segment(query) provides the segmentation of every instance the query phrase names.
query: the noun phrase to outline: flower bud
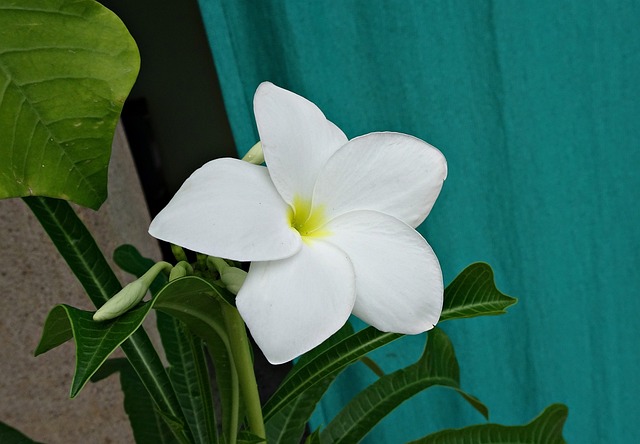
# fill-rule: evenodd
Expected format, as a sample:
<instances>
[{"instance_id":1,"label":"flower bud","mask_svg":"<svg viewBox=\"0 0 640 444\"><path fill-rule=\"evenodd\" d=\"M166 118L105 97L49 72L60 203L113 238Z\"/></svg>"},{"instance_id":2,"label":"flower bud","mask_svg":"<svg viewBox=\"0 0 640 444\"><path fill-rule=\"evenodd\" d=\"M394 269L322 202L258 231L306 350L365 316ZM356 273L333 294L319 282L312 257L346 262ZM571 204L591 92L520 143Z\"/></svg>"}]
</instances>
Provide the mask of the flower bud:
<instances>
[{"instance_id":1,"label":"flower bud","mask_svg":"<svg viewBox=\"0 0 640 444\"><path fill-rule=\"evenodd\" d=\"M207 260L208 265L214 267L220 275L220 278L222 282L229 291L235 295L238 293L247 276L247 272L235 267L231 267L224 259L213 257L208 257Z\"/></svg>"},{"instance_id":2,"label":"flower bud","mask_svg":"<svg viewBox=\"0 0 640 444\"><path fill-rule=\"evenodd\" d=\"M171 244L171 249L172 253L178 262L179 261L187 261L187 257L186 254L181 246L175 244Z\"/></svg>"},{"instance_id":3,"label":"flower bud","mask_svg":"<svg viewBox=\"0 0 640 444\"><path fill-rule=\"evenodd\" d=\"M99 322L112 319L128 311L140 302L148 291L148 286L140 279L139 279L128 284L119 292L106 302L93 316L94 321Z\"/></svg>"},{"instance_id":4,"label":"flower bud","mask_svg":"<svg viewBox=\"0 0 640 444\"><path fill-rule=\"evenodd\" d=\"M193 274L193 269L189 263L184 261L179 261L173 268L170 273L169 280L170 282L178 278Z\"/></svg>"},{"instance_id":5,"label":"flower bud","mask_svg":"<svg viewBox=\"0 0 640 444\"><path fill-rule=\"evenodd\" d=\"M109 320L117 317L127 312L141 301L146 294L151 284L161 271L168 272L172 267L169 263L161 261L155 264L142 276L138 279L128 284L104 304L93 316L94 321L99 322Z\"/></svg>"},{"instance_id":6,"label":"flower bud","mask_svg":"<svg viewBox=\"0 0 640 444\"><path fill-rule=\"evenodd\" d=\"M228 267L221 275L221 279L226 287L232 294L237 295L240 289L246 278L247 274L245 271L234 267Z\"/></svg>"},{"instance_id":7,"label":"flower bud","mask_svg":"<svg viewBox=\"0 0 640 444\"><path fill-rule=\"evenodd\" d=\"M259 140L247 153L242 159L244 161L257 165L261 165L265 160L263 151L262 146Z\"/></svg>"}]
</instances>

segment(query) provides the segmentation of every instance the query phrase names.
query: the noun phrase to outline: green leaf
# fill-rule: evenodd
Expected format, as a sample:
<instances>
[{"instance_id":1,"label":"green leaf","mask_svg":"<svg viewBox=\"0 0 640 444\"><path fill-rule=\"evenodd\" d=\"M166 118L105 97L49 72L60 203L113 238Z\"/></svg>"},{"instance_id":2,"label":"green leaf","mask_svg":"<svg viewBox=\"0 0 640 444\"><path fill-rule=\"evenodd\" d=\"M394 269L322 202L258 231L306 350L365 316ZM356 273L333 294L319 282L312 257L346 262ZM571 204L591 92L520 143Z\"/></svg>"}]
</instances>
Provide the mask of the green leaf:
<instances>
[{"instance_id":1,"label":"green leaf","mask_svg":"<svg viewBox=\"0 0 640 444\"><path fill-rule=\"evenodd\" d=\"M168 361L170 365L169 376L178 396L181 405L189 426L197 442L202 443L217 443L218 439L209 373L205 358L202 340L183 327L181 322L164 313L158 312L158 326Z\"/></svg>"},{"instance_id":2,"label":"green leaf","mask_svg":"<svg viewBox=\"0 0 640 444\"><path fill-rule=\"evenodd\" d=\"M58 250L82 285L95 306L99 307L122 288L119 282L90 233L69 204L65 201L43 197L29 197L23 199L37 218L51 239Z\"/></svg>"},{"instance_id":3,"label":"green leaf","mask_svg":"<svg viewBox=\"0 0 640 444\"><path fill-rule=\"evenodd\" d=\"M354 334L326 350L326 351L304 363L300 363L293 368L291 372L264 406L263 411L265 421L267 421L290 402L324 378L336 376L346 367L371 351L389 343L402 336L401 334L380 332L371 326Z\"/></svg>"},{"instance_id":4,"label":"green leaf","mask_svg":"<svg viewBox=\"0 0 640 444\"><path fill-rule=\"evenodd\" d=\"M154 299L109 322L96 322L92 320L92 313L62 305L55 307L50 316L52 321L46 323L42 341L36 353L42 353L60 344L65 337L53 327L66 332L69 328L60 318L66 317L76 342L76 374L73 381L72 394L75 395L115 348L138 328L152 307L173 316L186 324L190 330L205 340L212 351L212 358L216 366L216 374L221 387L220 391L223 411L223 427L226 436L230 436L234 440L240 424L240 404L238 380L220 307L223 302L222 289L198 277L191 276L173 280L165 286ZM163 418L171 424L176 423L181 424L174 415L161 412ZM212 426L205 424L207 428Z\"/></svg>"},{"instance_id":5,"label":"green leaf","mask_svg":"<svg viewBox=\"0 0 640 444\"><path fill-rule=\"evenodd\" d=\"M0 422L0 443L7 444L41 444L29 438L19 431L13 428L2 422Z\"/></svg>"},{"instance_id":6,"label":"green leaf","mask_svg":"<svg viewBox=\"0 0 640 444\"><path fill-rule=\"evenodd\" d=\"M121 386L124 396L124 407L130 421L136 443L176 444L178 441L161 416L154 407L153 401L140 381L141 380L125 358L108 359L91 378L91 382L97 382L114 373L119 372Z\"/></svg>"},{"instance_id":7,"label":"green leaf","mask_svg":"<svg viewBox=\"0 0 640 444\"><path fill-rule=\"evenodd\" d=\"M114 132L123 104L137 77L140 60L136 44L124 25L116 15L93 0L0 0L0 159L0 198L37 195L62 198L97 210L107 197L107 172Z\"/></svg>"},{"instance_id":8,"label":"green leaf","mask_svg":"<svg viewBox=\"0 0 640 444\"><path fill-rule=\"evenodd\" d=\"M220 304L226 304L225 298L222 294L225 290L199 277L193 276L187 276L173 281L166 285L154 300L154 308L173 316L186 324L188 328L206 342L214 365L217 385L222 409L222 423L224 436L231 442L235 441L240 424L240 391L238 379Z\"/></svg>"},{"instance_id":9,"label":"green leaf","mask_svg":"<svg viewBox=\"0 0 640 444\"><path fill-rule=\"evenodd\" d=\"M304 433L307 424L319 401L325 393L336 377L325 378L305 391L294 399L281 409L266 423L267 442L277 444L286 444L299 442Z\"/></svg>"},{"instance_id":10,"label":"green leaf","mask_svg":"<svg viewBox=\"0 0 640 444\"><path fill-rule=\"evenodd\" d=\"M494 274L490 266L485 263L479 262L470 265L461 272L447 287L445 291L443 309L440 319L441 322L447 320L480 316L504 314L506 308L516 303L517 299L503 294L495 287Z\"/></svg>"},{"instance_id":11,"label":"green leaf","mask_svg":"<svg viewBox=\"0 0 640 444\"><path fill-rule=\"evenodd\" d=\"M41 341L34 352L36 356L48 351L73 337L76 345L76 366L70 394L72 398L76 396L89 379L112 353L140 326L152 305L147 303L110 322L96 322L92 320L93 313L65 305L59 305L53 308L46 319Z\"/></svg>"},{"instance_id":12,"label":"green leaf","mask_svg":"<svg viewBox=\"0 0 640 444\"><path fill-rule=\"evenodd\" d=\"M316 347L305 353L295 362L294 369L307 365L311 361L324 353L332 347L350 337L355 333L354 329L350 321L347 321L344 326L326 340ZM286 376L291 376L291 372L290 374Z\"/></svg>"},{"instance_id":13,"label":"green leaf","mask_svg":"<svg viewBox=\"0 0 640 444\"><path fill-rule=\"evenodd\" d=\"M325 378L298 396L282 408L272 417L266 423L267 442L275 444L286 444L300 441L309 420L317 404L336 377ZM302 365L324 352L328 348L353 334L353 328L348 321L342 328L319 346L302 356L296 365Z\"/></svg>"},{"instance_id":14,"label":"green leaf","mask_svg":"<svg viewBox=\"0 0 640 444\"><path fill-rule=\"evenodd\" d=\"M99 307L122 288L117 278L111 269L91 235L72 209L68 202L44 197L29 197L23 199L38 219L60 253L82 285L95 306ZM159 410L167 417L174 416L184 421L177 398L161 361L144 329L139 329L128 338L121 347Z\"/></svg>"},{"instance_id":15,"label":"green leaf","mask_svg":"<svg viewBox=\"0 0 640 444\"><path fill-rule=\"evenodd\" d=\"M235 368L235 364L229 347L228 338L217 335L210 335L206 340L209 353L213 363L217 393L220 400L222 415L222 427L223 435L227 438L227 442L233 442L232 438L236 437L240 424L241 411L243 411L243 407L241 403L240 389L238 376Z\"/></svg>"},{"instance_id":16,"label":"green leaf","mask_svg":"<svg viewBox=\"0 0 640 444\"><path fill-rule=\"evenodd\" d=\"M451 342L442 330L436 328L430 331L424 353L418 362L405 368L384 376L361 392L350 401L326 427L321 433L320 438L322 443L348 443L359 442L383 418L403 402L418 393L432 386L442 386L452 388L462 393L459 387L459 368ZM474 408L486 417L488 416L488 409L475 398L465 394L465 399L469 400Z\"/></svg>"},{"instance_id":17,"label":"green leaf","mask_svg":"<svg viewBox=\"0 0 640 444\"><path fill-rule=\"evenodd\" d=\"M309 435L305 441L305 444L320 444L320 430L318 429Z\"/></svg>"},{"instance_id":18,"label":"green leaf","mask_svg":"<svg viewBox=\"0 0 640 444\"><path fill-rule=\"evenodd\" d=\"M119 344L136 331L152 307L173 316L186 324L190 330L207 341L215 365L223 412L223 428L225 435L234 438L240 424L240 403L238 381L219 304L225 303L221 294L223 290L199 277L189 276L172 281L163 288L154 299L109 322L93 322L92 313L65 306L57 306L50 314L51 321L46 323L42 341L36 353L47 351L68 339L68 333L70 329L76 342L76 372L72 387L72 395L76 394L84 385L88 379L100 366ZM200 399L201 405L195 406L192 399L182 401L190 403L187 414L199 416L195 432L203 434L212 439L214 425L208 422L212 420L212 407L203 395ZM195 375L198 387L189 386L190 390L208 391L204 384L205 374ZM162 417L171 423L179 421L163 412ZM205 421L201 416L210 414L211 418ZM180 390L186 387L175 387ZM66 324L62 319L67 318Z\"/></svg>"},{"instance_id":19,"label":"green leaf","mask_svg":"<svg viewBox=\"0 0 640 444\"><path fill-rule=\"evenodd\" d=\"M266 443L265 439L250 432L246 430L244 430L238 433L238 444L255 444Z\"/></svg>"},{"instance_id":20,"label":"green leaf","mask_svg":"<svg viewBox=\"0 0 640 444\"><path fill-rule=\"evenodd\" d=\"M309 360L299 362L264 406L263 411L266 422L288 403L320 381L324 378L337 375L350 364L360 359L368 353L393 341L402 336L401 334L380 332L372 327L368 327L336 344ZM441 320L445 320L484 315L494 315L504 313L507 307L514 304L516 300L498 291L493 280L493 272L486 263L475 263L466 268L445 290L443 311Z\"/></svg>"},{"instance_id":21,"label":"green leaf","mask_svg":"<svg viewBox=\"0 0 640 444\"><path fill-rule=\"evenodd\" d=\"M210 442L217 443L218 440L209 374L202 346L202 341L184 328L181 322L160 311L157 316L157 323L166 355L170 365L169 377L175 390L191 431L197 442L205 443ZM143 257L133 245L123 245L115 249L113 257L117 265L124 270L138 277L142 276L155 262L148 258ZM158 294L168 279L161 273L154 281L150 288L152 295Z\"/></svg>"},{"instance_id":22,"label":"green leaf","mask_svg":"<svg viewBox=\"0 0 640 444\"><path fill-rule=\"evenodd\" d=\"M531 422L523 426L507 426L492 424L475 425L459 429L450 429L441 431L411 442L410 444L464 444L468 443L481 444L526 444L530 443L561 444L566 443L561 432L568 415L568 408L561 404L553 404L545 409L540 415Z\"/></svg>"}]
</instances>

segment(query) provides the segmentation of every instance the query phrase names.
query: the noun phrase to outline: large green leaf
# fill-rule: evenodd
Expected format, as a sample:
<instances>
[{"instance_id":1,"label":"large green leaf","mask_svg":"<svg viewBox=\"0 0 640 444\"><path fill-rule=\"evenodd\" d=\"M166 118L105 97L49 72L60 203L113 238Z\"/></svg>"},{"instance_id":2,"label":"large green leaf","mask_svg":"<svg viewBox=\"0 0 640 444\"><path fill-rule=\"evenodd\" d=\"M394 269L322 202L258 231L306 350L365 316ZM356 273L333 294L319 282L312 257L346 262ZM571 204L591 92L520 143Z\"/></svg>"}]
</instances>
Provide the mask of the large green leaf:
<instances>
[{"instance_id":1,"label":"large green leaf","mask_svg":"<svg viewBox=\"0 0 640 444\"><path fill-rule=\"evenodd\" d=\"M169 428L167 424L153 406L153 402L141 383L139 378L127 360L122 358L108 359L91 378L91 382L97 382L114 373L119 373L121 386L124 396L124 408L129 418L136 443L175 444L179 442Z\"/></svg>"},{"instance_id":2,"label":"large green leaf","mask_svg":"<svg viewBox=\"0 0 640 444\"><path fill-rule=\"evenodd\" d=\"M459 368L452 344L446 335L442 330L435 328L429 332L428 340L422 357L414 364L390 374L384 376L361 392L349 402L327 426L321 433L320 438L322 443L348 443L359 442L383 418L403 402L421 391L433 386L443 386L452 388L460 393L482 414L487 418L488 412L486 407L476 399L461 391L459 385Z\"/></svg>"},{"instance_id":3,"label":"large green leaf","mask_svg":"<svg viewBox=\"0 0 640 444\"><path fill-rule=\"evenodd\" d=\"M7 444L39 444L39 443L29 438L25 435L19 431L11 427L4 423L0 422L0 443Z\"/></svg>"},{"instance_id":4,"label":"large green leaf","mask_svg":"<svg viewBox=\"0 0 640 444\"><path fill-rule=\"evenodd\" d=\"M494 272L487 263L478 262L468 266L447 286L444 297L443 310L439 321L480 316L504 314L507 307L515 304L517 299L504 294L497 289L494 280Z\"/></svg>"},{"instance_id":5,"label":"large green leaf","mask_svg":"<svg viewBox=\"0 0 640 444\"><path fill-rule=\"evenodd\" d=\"M93 0L0 0L0 159L0 198L37 195L61 198L95 209L99 208L107 197L107 172L114 130L124 102L136 79L140 60L136 45L126 28L116 15Z\"/></svg>"},{"instance_id":6,"label":"large green leaf","mask_svg":"<svg viewBox=\"0 0 640 444\"><path fill-rule=\"evenodd\" d=\"M545 409L540 415L531 422L523 426L506 426L495 424L486 424L470 426L465 428L444 430L414 441L408 444L465 444L469 443L480 444L565 444L562 434L562 430L568 415L568 408L561 404L553 404Z\"/></svg>"},{"instance_id":7,"label":"large green leaf","mask_svg":"<svg viewBox=\"0 0 640 444\"><path fill-rule=\"evenodd\" d=\"M74 212L69 203L61 200L43 197L29 197L24 200L38 219L60 253L82 285L96 307L100 306L121 289L121 285L105 259L90 233ZM181 423L185 422L177 399L163 365L144 329L137 329L121 347L159 410L166 418L173 417L179 418Z\"/></svg>"},{"instance_id":8,"label":"large green leaf","mask_svg":"<svg viewBox=\"0 0 640 444\"><path fill-rule=\"evenodd\" d=\"M401 334L381 332L372 327L368 327L336 344L310 360L305 360L298 363L265 405L263 410L266 421L299 395L326 377L335 376L352 363L360 359L368 353L402 336ZM515 299L505 295L497 290L493 278L493 273L488 265L483 263L475 263L466 268L445 290L443 315L440 320L447 320L484 315L493 315L503 313L505 308L515 303Z\"/></svg>"}]
</instances>

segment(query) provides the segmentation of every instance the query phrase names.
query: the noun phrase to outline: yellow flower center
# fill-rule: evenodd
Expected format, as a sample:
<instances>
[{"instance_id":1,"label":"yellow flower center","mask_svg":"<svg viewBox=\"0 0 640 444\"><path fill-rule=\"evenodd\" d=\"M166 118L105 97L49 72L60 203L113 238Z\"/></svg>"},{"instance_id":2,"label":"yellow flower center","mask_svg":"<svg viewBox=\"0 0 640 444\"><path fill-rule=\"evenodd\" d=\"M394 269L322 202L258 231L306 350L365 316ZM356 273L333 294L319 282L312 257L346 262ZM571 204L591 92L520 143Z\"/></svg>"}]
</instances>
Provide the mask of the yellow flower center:
<instances>
[{"instance_id":1,"label":"yellow flower center","mask_svg":"<svg viewBox=\"0 0 640 444\"><path fill-rule=\"evenodd\" d=\"M329 235L331 233L322 227L327 221L325 214L325 209L324 205L317 205L313 207L311 201L295 195L293 205L290 209L289 218L291 227L298 231L304 241Z\"/></svg>"}]
</instances>

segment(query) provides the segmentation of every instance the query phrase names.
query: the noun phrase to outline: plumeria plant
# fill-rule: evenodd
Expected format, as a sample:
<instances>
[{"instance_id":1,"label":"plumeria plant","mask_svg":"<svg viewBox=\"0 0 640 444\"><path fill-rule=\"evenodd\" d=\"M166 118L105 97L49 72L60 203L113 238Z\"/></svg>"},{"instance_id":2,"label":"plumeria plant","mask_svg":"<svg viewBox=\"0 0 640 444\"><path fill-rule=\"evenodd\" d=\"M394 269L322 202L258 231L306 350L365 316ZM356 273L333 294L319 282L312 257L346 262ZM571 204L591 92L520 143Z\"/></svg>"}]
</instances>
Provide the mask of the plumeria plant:
<instances>
[{"instance_id":1,"label":"plumeria plant","mask_svg":"<svg viewBox=\"0 0 640 444\"><path fill-rule=\"evenodd\" d=\"M405 134L385 132L367 134L350 140L310 101L266 81L257 87L253 105L260 140L243 159L215 159L194 172L149 226L150 235L172 244L173 259L156 263L141 256L133 246L123 245L114 252L115 263L138 278L123 289L90 235L67 201L97 209L106 198L106 173L114 129L124 101L136 77L140 60L134 41L116 16L93 0L0 0L0 121L0 198L23 197L83 286L98 310L90 313L64 304L54 307L46 321L37 355L73 339L77 356L70 396L118 371L136 442L221 443L352 443L360 441L382 419L405 400L430 387L441 386L457 391L470 405L488 419L488 408L460 387L458 363L450 339L436 324L449 320L502 313L516 301L497 290L488 264L473 263L445 287L438 259L417 228L430 213L447 175L447 164L441 152L424 141ZM507 442L564 442L561 429L567 415L566 407L553 404L526 426L501 426L490 422L427 435L416 443ZM307 431L307 421L334 379L348 366L363 361L378 373L377 381L357 395L323 428ZM425 351L416 363L386 375L366 355L407 334L426 336ZM259 398L248 331L271 364L295 361L293 368L269 400ZM153 308L158 312L158 327L169 366L165 367L141 324ZM3 442L33 442L16 430L0 425ZM355 332L348 320L353 314L371 326ZM109 357L121 347L127 359Z\"/></svg>"}]
</instances>

